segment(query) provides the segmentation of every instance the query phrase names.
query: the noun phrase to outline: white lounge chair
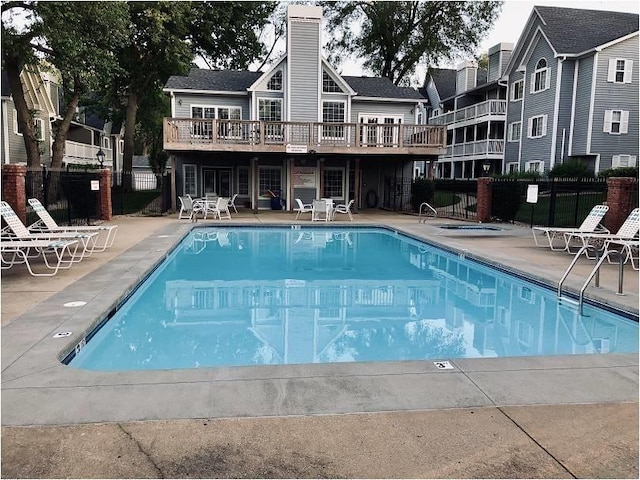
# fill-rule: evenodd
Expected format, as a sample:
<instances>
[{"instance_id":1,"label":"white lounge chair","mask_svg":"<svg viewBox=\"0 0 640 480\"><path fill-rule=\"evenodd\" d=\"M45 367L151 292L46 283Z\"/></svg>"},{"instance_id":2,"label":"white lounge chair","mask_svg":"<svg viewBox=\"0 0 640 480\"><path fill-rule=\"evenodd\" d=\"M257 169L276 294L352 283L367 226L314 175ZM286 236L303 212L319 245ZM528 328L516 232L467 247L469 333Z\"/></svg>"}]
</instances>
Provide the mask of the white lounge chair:
<instances>
[{"instance_id":1,"label":"white lounge chair","mask_svg":"<svg viewBox=\"0 0 640 480\"><path fill-rule=\"evenodd\" d=\"M118 225L76 226L59 226L40 202L37 198L29 198L28 202L40 219L28 227L29 231L35 233L42 233L51 232L60 233L67 232L82 233L87 232L92 233L96 232L104 234L103 239L100 243L96 240L95 252L101 252L112 246L117 232Z\"/></svg>"},{"instance_id":2,"label":"white lounge chair","mask_svg":"<svg viewBox=\"0 0 640 480\"><path fill-rule=\"evenodd\" d=\"M30 232L6 201L0 201L0 215L5 221L7 225L1 232L2 241L9 240L13 241L20 240L26 241L33 240L46 240L50 241L59 240L76 240L80 242L82 246L81 252L73 257L73 262L79 262L85 257L91 255L95 249L96 239L99 234L98 232L81 232L77 233L73 232L46 232L34 233Z\"/></svg>"},{"instance_id":3,"label":"white lounge chair","mask_svg":"<svg viewBox=\"0 0 640 480\"><path fill-rule=\"evenodd\" d=\"M313 212L313 205L311 204L304 204L301 199L297 198L295 200L298 206L298 208L294 210L297 212L295 219L297 220L301 214L305 213L309 213Z\"/></svg>"},{"instance_id":4,"label":"white lounge chair","mask_svg":"<svg viewBox=\"0 0 640 480\"><path fill-rule=\"evenodd\" d=\"M532 232L534 240L536 246L541 247L548 247L555 251L561 251L568 250L569 246L566 240L565 234L578 233L610 233L607 229L601 225L602 220L609 208L607 205L595 205L579 227L532 227ZM541 245L538 240L538 235L543 235L547 242ZM562 243L561 247L556 246L553 241L557 239L562 239Z\"/></svg>"},{"instance_id":5,"label":"white lounge chair","mask_svg":"<svg viewBox=\"0 0 640 480\"><path fill-rule=\"evenodd\" d=\"M238 195L236 192L231 198L228 203L228 207L233 208L234 212L238 214L237 209L235 203L235 201Z\"/></svg>"},{"instance_id":6,"label":"white lounge chair","mask_svg":"<svg viewBox=\"0 0 640 480\"><path fill-rule=\"evenodd\" d=\"M333 210L334 217L336 213L344 214L348 214L350 221L353 221L353 217L351 212L351 208L354 204L354 200L352 199L346 204L337 204Z\"/></svg>"},{"instance_id":7,"label":"white lounge chair","mask_svg":"<svg viewBox=\"0 0 640 480\"><path fill-rule=\"evenodd\" d=\"M74 262L80 242L76 240L16 240L4 239L0 241L0 269L7 269L20 264L25 264L29 272L33 276L53 276L61 269L68 269ZM32 259L42 257L44 264L48 270L44 272L35 271L31 263ZM55 258L55 262L50 262L48 256L52 254Z\"/></svg>"},{"instance_id":8,"label":"white lounge chair","mask_svg":"<svg viewBox=\"0 0 640 480\"><path fill-rule=\"evenodd\" d=\"M565 233L565 241L569 252L571 247L576 246L580 248L590 246L594 247L595 250L604 249L608 243L614 243L617 241L629 241L637 239L640 229L640 209L635 207L630 213L625 221L615 234L607 233L593 233L573 232ZM593 258L590 254L589 249L585 248L586 257Z\"/></svg>"},{"instance_id":9,"label":"white lounge chair","mask_svg":"<svg viewBox=\"0 0 640 480\"><path fill-rule=\"evenodd\" d=\"M639 270L640 266L639 263L640 240L636 239L630 240L619 239L611 239L605 241L605 249L609 251L617 250L623 257L623 263L630 262L634 270ZM615 260L608 256L609 263L615 263Z\"/></svg>"}]
</instances>

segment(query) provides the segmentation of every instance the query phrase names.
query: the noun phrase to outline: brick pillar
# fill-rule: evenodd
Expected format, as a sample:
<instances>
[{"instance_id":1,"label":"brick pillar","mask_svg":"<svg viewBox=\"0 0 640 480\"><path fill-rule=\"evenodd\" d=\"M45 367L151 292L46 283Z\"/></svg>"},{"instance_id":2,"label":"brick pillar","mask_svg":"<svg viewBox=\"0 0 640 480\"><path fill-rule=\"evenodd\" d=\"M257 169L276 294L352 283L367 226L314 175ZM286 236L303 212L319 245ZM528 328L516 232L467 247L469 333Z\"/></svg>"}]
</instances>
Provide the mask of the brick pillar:
<instances>
[{"instance_id":1,"label":"brick pillar","mask_svg":"<svg viewBox=\"0 0 640 480\"><path fill-rule=\"evenodd\" d=\"M492 187L493 177L480 177L477 181L477 219L479 223L486 223L491 221L492 199Z\"/></svg>"},{"instance_id":2,"label":"brick pillar","mask_svg":"<svg viewBox=\"0 0 640 480\"><path fill-rule=\"evenodd\" d=\"M2 199L8 203L13 209L22 222L26 224L26 197L25 186L26 166L22 165L8 164L2 165Z\"/></svg>"},{"instance_id":3,"label":"brick pillar","mask_svg":"<svg viewBox=\"0 0 640 480\"><path fill-rule=\"evenodd\" d=\"M608 186L607 199L606 201L609 208L604 220L605 226L613 233L617 232L620 227L624 222L631 211L634 208L633 195L637 194L636 189L637 179L630 177L610 177L607 181Z\"/></svg>"},{"instance_id":4,"label":"brick pillar","mask_svg":"<svg viewBox=\"0 0 640 480\"><path fill-rule=\"evenodd\" d=\"M107 221L112 220L112 209L111 186L111 170L107 169L99 170L99 199L98 206L100 219Z\"/></svg>"}]
</instances>

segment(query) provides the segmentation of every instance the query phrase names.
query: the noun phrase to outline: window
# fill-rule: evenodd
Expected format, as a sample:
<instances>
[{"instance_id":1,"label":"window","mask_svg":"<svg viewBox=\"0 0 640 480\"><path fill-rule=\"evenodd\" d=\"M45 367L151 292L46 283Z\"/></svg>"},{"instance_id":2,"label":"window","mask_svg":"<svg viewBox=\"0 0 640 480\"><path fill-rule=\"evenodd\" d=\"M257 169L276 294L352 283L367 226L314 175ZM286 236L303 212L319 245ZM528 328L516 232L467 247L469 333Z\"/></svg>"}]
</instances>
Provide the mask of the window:
<instances>
[{"instance_id":1,"label":"window","mask_svg":"<svg viewBox=\"0 0 640 480\"><path fill-rule=\"evenodd\" d=\"M240 195L249 195L249 171L248 167L238 167L238 188L237 193Z\"/></svg>"},{"instance_id":2,"label":"window","mask_svg":"<svg viewBox=\"0 0 640 480\"><path fill-rule=\"evenodd\" d=\"M607 81L617 83L631 83L632 79L633 61L619 58L615 58L613 59L609 59L608 72Z\"/></svg>"},{"instance_id":3,"label":"window","mask_svg":"<svg viewBox=\"0 0 640 480\"><path fill-rule=\"evenodd\" d=\"M212 138L212 123L207 121L194 121L192 125L192 135L199 138ZM215 111L215 107L191 106L191 117L195 119L211 119L216 118Z\"/></svg>"},{"instance_id":4,"label":"window","mask_svg":"<svg viewBox=\"0 0 640 480\"><path fill-rule=\"evenodd\" d=\"M521 122L514 122L509 124L508 131L508 141L511 142L515 142L520 140L521 136Z\"/></svg>"},{"instance_id":5,"label":"window","mask_svg":"<svg viewBox=\"0 0 640 480\"><path fill-rule=\"evenodd\" d=\"M241 120L241 111L240 107L219 107L217 113L218 120L230 120L227 122L222 122L218 124L218 136L221 138L240 138L241 132L241 122L234 122L234 120Z\"/></svg>"},{"instance_id":6,"label":"window","mask_svg":"<svg viewBox=\"0 0 640 480\"><path fill-rule=\"evenodd\" d=\"M268 167L264 166L259 168L259 194L265 196L269 196L268 190L270 190L276 194L281 194L282 187L281 180L281 169L278 167Z\"/></svg>"},{"instance_id":7,"label":"window","mask_svg":"<svg viewBox=\"0 0 640 480\"><path fill-rule=\"evenodd\" d=\"M197 195L196 170L196 166L192 164L183 164L183 195Z\"/></svg>"},{"instance_id":8,"label":"window","mask_svg":"<svg viewBox=\"0 0 640 480\"><path fill-rule=\"evenodd\" d=\"M103 136L102 139L102 147L109 150L111 149L111 139L107 136Z\"/></svg>"},{"instance_id":9,"label":"window","mask_svg":"<svg viewBox=\"0 0 640 480\"><path fill-rule=\"evenodd\" d=\"M550 85L550 78L549 71L546 60L542 57L537 63L534 73L532 73L531 78L531 93L536 93L548 89Z\"/></svg>"},{"instance_id":10,"label":"window","mask_svg":"<svg viewBox=\"0 0 640 480\"><path fill-rule=\"evenodd\" d=\"M323 171L323 198L337 198L341 199L344 198L344 169L327 167Z\"/></svg>"},{"instance_id":11,"label":"window","mask_svg":"<svg viewBox=\"0 0 640 480\"><path fill-rule=\"evenodd\" d=\"M271 122L282 122L282 99L258 99L258 118L260 121ZM281 137L282 133L282 124L269 124L265 126L265 134L267 138Z\"/></svg>"},{"instance_id":12,"label":"window","mask_svg":"<svg viewBox=\"0 0 640 480\"><path fill-rule=\"evenodd\" d=\"M343 123L345 122L345 102L332 102L324 101L322 104L323 123L339 123L340 125L331 126L323 125L322 130L322 134L323 138L331 138L340 139L344 138L344 127Z\"/></svg>"},{"instance_id":13,"label":"window","mask_svg":"<svg viewBox=\"0 0 640 480\"><path fill-rule=\"evenodd\" d=\"M538 138L542 137L546 135L547 125L547 115L539 115L541 116L530 117L528 121L528 138Z\"/></svg>"},{"instance_id":14,"label":"window","mask_svg":"<svg viewBox=\"0 0 640 480\"><path fill-rule=\"evenodd\" d=\"M632 167L636 167L636 155L614 155L612 158L612 168Z\"/></svg>"},{"instance_id":15,"label":"window","mask_svg":"<svg viewBox=\"0 0 640 480\"><path fill-rule=\"evenodd\" d=\"M43 140L44 136L44 126L42 118L33 118L34 126L34 132L36 140ZM13 123L14 133L21 135L23 134L17 119L17 112L14 108L13 113Z\"/></svg>"},{"instance_id":16,"label":"window","mask_svg":"<svg viewBox=\"0 0 640 480\"><path fill-rule=\"evenodd\" d=\"M519 163L517 162L510 162L508 163L507 164L507 173L511 174L516 173L518 173L519 169Z\"/></svg>"},{"instance_id":17,"label":"window","mask_svg":"<svg viewBox=\"0 0 640 480\"><path fill-rule=\"evenodd\" d=\"M534 172L543 173L544 169L544 162L542 161L529 161L531 162L526 162L526 171L530 172Z\"/></svg>"},{"instance_id":18,"label":"window","mask_svg":"<svg viewBox=\"0 0 640 480\"><path fill-rule=\"evenodd\" d=\"M118 142L118 150L119 154L124 154L124 140L122 139L121 138Z\"/></svg>"},{"instance_id":19,"label":"window","mask_svg":"<svg viewBox=\"0 0 640 480\"><path fill-rule=\"evenodd\" d=\"M524 86L524 82L523 80L519 80L514 82L511 84L511 92L510 98L511 96L511 101L518 101L522 99L523 98Z\"/></svg>"},{"instance_id":20,"label":"window","mask_svg":"<svg viewBox=\"0 0 640 480\"><path fill-rule=\"evenodd\" d=\"M338 92L342 92L342 90L332 77L325 71L323 71L323 92L333 93Z\"/></svg>"},{"instance_id":21,"label":"window","mask_svg":"<svg viewBox=\"0 0 640 480\"><path fill-rule=\"evenodd\" d=\"M603 132L611 134L624 134L628 133L629 111L617 110L605 110L604 119Z\"/></svg>"},{"instance_id":22,"label":"window","mask_svg":"<svg viewBox=\"0 0 640 480\"><path fill-rule=\"evenodd\" d=\"M267 90L276 91L281 91L282 89L282 79L283 77L282 70L277 70L272 76L269 80L267 84Z\"/></svg>"}]
</instances>

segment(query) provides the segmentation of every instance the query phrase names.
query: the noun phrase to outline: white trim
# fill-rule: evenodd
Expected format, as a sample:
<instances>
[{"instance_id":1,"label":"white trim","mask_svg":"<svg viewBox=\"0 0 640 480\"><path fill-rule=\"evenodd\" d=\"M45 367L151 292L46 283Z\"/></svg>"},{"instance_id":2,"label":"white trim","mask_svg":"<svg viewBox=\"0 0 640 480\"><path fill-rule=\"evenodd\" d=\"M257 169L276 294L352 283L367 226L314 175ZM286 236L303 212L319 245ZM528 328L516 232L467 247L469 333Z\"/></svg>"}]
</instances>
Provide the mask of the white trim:
<instances>
[{"instance_id":1,"label":"white trim","mask_svg":"<svg viewBox=\"0 0 640 480\"><path fill-rule=\"evenodd\" d=\"M600 161L601 155L599 152L596 156L595 164L594 167L594 171L596 175L597 175L600 170Z\"/></svg>"},{"instance_id":2,"label":"white trim","mask_svg":"<svg viewBox=\"0 0 640 480\"><path fill-rule=\"evenodd\" d=\"M271 101L280 102L281 106L281 117L285 116L283 109L283 103L284 103L282 98L267 97L263 97L257 96L256 99L256 120L261 121L260 118L260 101L263 100ZM279 120L263 120L266 121L273 121L280 122L285 121L281 119Z\"/></svg>"},{"instance_id":3,"label":"white trim","mask_svg":"<svg viewBox=\"0 0 640 480\"><path fill-rule=\"evenodd\" d=\"M640 31L636 30L636 31L619 38L613 40L607 43L601 45L589 50L576 54L577 55L583 55L589 52L594 50L598 52L609 47L621 42L638 35Z\"/></svg>"},{"instance_id":4,"label":"white trim","mask_svg":"<svg viewBox=\"0 0 640 480\"><path fill-rule=\"evenodd\" d=\"M3 149L4 153L3 157L3 163L7 164L10 163L9 149L8 120L8 110L9 106L7 101L2 100L2 119L3 141Z\"/></svg>"},{"instance_id":5,"label":"white trim","mask_svg":"<svg viewBox=\"0 0 640 480\"><path fill-rule=\"evenodd\" d=\"M321 56L321 71L326 67L331 74L339 79L340 83L342 83L341 87L346 91L342 92L352 96L357 95L357 92L351 88L349 84L343 78L330 64L325 58ZM320 88L321 93L325 93L322 90L322 85L321 83ZM330 91L326 93L331 93Z\"/></svg>"},{"instance_id":6,"label":"white trim","mask_svg":"<svg viewBox=\"0 0 640 480\"><path fill-rule=\"evenodd\" d=\"M556 147L557 139L558 117L560 98L561 81L564 59L558 59L557 62L556 83L553 116L553 121L552 130L550 158L549 164L551 169L555 166Z\"/></svg>"},{"instance_id":7,"label":"white trim","mask_svg":"<svg viewBox=\"0 0 640 480\"><path fill-rule=\"evenodd\" d=\"M347 190L348 190L346 183L347 178L347 169L343 166L327 166L322 169L323 176L325 175L327 171L338 171L342 172L342 181L341 190L342 196L333 196L327 198L338 199L346 199L348 194ZM326 184L323 177L322 181L323 188L326 188ZM320 196L324 198L324 192L319 192Z\"/></svg>"},{"instance_id":8,"label":"white trim","mask_svg":"<svg viewBox=\"0 0 640 480\"><path fill-rule=\"evenodd\" d=\"M598 59L599 54L597 52L593 58L593 67L592 76L591 91L589 108L588 121L587 133L586 150L585 154L590 155L591 153L591 146L593 123L594 116L595 96L596 85L597 81Z\"/></svg>"},{"instance_id":9,"label":"white trim","mask_svg":"<svg viewBox=\"0 0 640 480\"><path fill-rule=\"evenodd\" d=\"M19 132L18 130L17 111L14 106L13 111L13 134L20 136L23 136L23 133Z\"/></svg>"},{"instance_id":10,"label":"white trim","mask_svg":"<svg viewBox=\"0 0 640 480\"><path fill-rule=\"evenodd\" d=\"M161 91L168 93L198 94L218 95L222 95L226 96L230 95L237 96L247 96L247 91L222 91L208 90L186 89L180 89L166 88Z\"/></svg>"},{"instance_id":11,"label":"white trim","mask_svg":"<svg viewBox=\"0 0 640 480\"><path fill-rule=\"evenodd\" d=\"M570 126L569 141L568 156L572 156L573 144L573 139L575 124L575 111L576 107L577 85L578 80L579 68L580 59L576 59L574 65L573 91L572 93Z\"/></svg>"},{"instance_id":12,"label":"white trim","mask_svg":"<svg viewBox=\"0 0 640 480\"><path fill-rule=\"evenodd\" d=\"M524 79L518 79L520 80L515 80L510 84L509 93L509 101L512 102L522 101L524 97ZM518 82L522 84L521 93L521 97L517 98L518 99L514 98L515 94L515 86Z\"/></svg>"},{"instance_id":13,"label":"white trim","mask_svg":"<svg viewBox=\"0 0 640 480\"><path fill-rule=\"evenodd\" d=\"M527 127L527 138L534 139L545 137L547 133L547 122L548 114L542 114L540 115L536 115L528 118ZM535 119L541 119L542 124L541 125L541 135L532 135L532 131L533 123Z\"/></svg>"},{"instance_id":14,"label":"white trim","mask_svg":"<svg viewBox=\"0 0 640 480\"><path fill-rule=\"evenodd\" d=\"M533 171L538 172L542 174L545 171L544 166L544 161L542 160L533 160L525 162L525 170L526 172ZM540 165L540 170L532 170L531 167L533 164Z\"/></svg>"},{"instance_id":15,"label":"white trim","mask_svg":"<svg viewBox=\"0 0 640 480\"><path fill-rule=\"evenodd\" d=\"M198 189L198 169L196 164L188 163L182 163L182 194L185 195L189 194L192 195L197 195ZM186 167L193 167L194 173L194 182L195 192L191 193L186 191Z\"/></svg>"},{"instance_id":16,"label":"white trim","mask_svg":"<svg viewBox=\"0 0 640 480\"><path fill-rule=\"evenodd\" d=\"M248 92L255 92L257 89L257 85L271 76L274 71L279 68L282 63L282 68L284 68L284 60L288 58L288 54L283 54L273 65L273 66L266 71L251 85L247 89ZM285 75L283 71L283 90L285 89L284 86Z\"/></svg>"},{"instance_id":17,"label":"white trim","mask_svg":"<svg viewBox=\"0 0 640 480\"><path fill-rule=\"evenodd\" d=\"M522 126L521 128L521 133L520 140L518 143L518 163L520 167L522 160L522 141L523 143ZM526 99L526 96L523 96L521 107L520 115L520 119L521 125L524 126L524 115ZM526 84L527 75L526 66L523 72L524 90L526 92L527 85Z\"/></svg>"},{"instance_id":18,"label":"white trim","mask_svg":"<svg viewBox=\"0 0 640 480\"><path fill-rule=\"evenodd\" d=\"M517 122L512 122L508 124L507 133L507 142L511 143L520 142L520 141L522 137L522 122L520 121L515 121ZM520 129L519 134L517 139L513 139L513 130L516 124L517 125L518 125Z\"/></svg>"},{"instance_id":19,"label":"white trim","mask_svg":"<svg viewBox=\"0 0 640 480\"><path fill-rule=\"evenodd\" d=\"M417 98L409 99L398 99L383 97L366 97L356 96L351 100L360 101L358 100L371 101L389 102L402 103L414 103L422 101L423 103L427 101L427 99L421 99Z\"/></svg>"}]
</instances>

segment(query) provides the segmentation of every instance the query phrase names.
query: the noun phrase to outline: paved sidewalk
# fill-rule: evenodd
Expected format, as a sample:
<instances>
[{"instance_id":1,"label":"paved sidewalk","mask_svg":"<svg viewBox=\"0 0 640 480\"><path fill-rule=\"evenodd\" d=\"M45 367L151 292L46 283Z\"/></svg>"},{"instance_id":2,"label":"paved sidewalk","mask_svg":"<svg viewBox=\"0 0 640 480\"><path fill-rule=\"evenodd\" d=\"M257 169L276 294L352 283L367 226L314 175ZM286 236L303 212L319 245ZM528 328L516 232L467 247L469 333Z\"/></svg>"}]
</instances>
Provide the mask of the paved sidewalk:
<instances>
[{"instance_id":1,"label":"paved sidewalk","mask_svg":"<svg viewBox=\"0 0 640 480\"><path fill-rule=\"evenodd\" d=\"M37 401L48 387L24 390L21 402L8 402L4 394L19 390L36 372L17 378L7 375L15 358L3 352L2 441L2 478L474 478L638 478L638 358L607 359L607 363L569 368L568 364L533 360L533 366L512 358L503 385L492 376L490 364L460 362L460 380L482 386L475 407L452 408L391 409L367 412L365 402L359 413L335 414L234 415L227 418L188 415L189 405L193 408L203 399L191 394L189 383L182 383L182 393L169 394L169 383L159 390L168 403L185 405L185 416L142 421L110 421L106 404L95 403L94 386L85 387L86 411L69 411L63 403L45 406ZM166 233L190 227L187 222L171 218L118 217L112 222L121 225L113 248L51 278L34 278L17 268L2 272L2 351L48 335L52 327L41 319L48 304L66 293L85 292L116 263L141 256L152 256L167 245ZM480 255L502 265L556 282L571 258L542 249L534 249L528 228L510 227L507 233L458 234L438 229L432 223L456 223L442 218L419 226L416 217L365 211L356 216L356 223L384 223L457 249ZM616 296L617 269L606 265L601 276L602 290L588 289L590 296L638 312L638 273L625 269L625 297ZM297 376L265 380L265 389L277 387L262 403L268 408L281 401L283 406L297 407L310 393L322 398L323 391L304 391L311 377ZM383 381L403 386L395 391L395 405L410 405L424 397L437 401L439 396L451 395L447 389L438 390L438 377L431 375L432 392L410 385L419 378L408 371L388 373ZM358 404L367 377L352 376L336 367L327 393L327 411L335 410L341 402ZM200 381L212 406L234 400L238 404L250 400L238 395L244 381L224 382L209 377ZM251 213L242 211L232 219L238 223L291 222L295 215L278 212ZM103 410L102 421L41 423L45 409L52 409L62 418L98 418ZM141 411L151 399L133 396L133 383L123 395L131 402L124 410ZM567 287L577 291L589 264L580 265ZM448 401L462 406L469 391L460 389ZM499 401L508 392L522 392L520 401ZM35 352L35 347L16 351L16 362ZM19 418L34 420L6 423Z\"/></svg>"}]
</instances>

